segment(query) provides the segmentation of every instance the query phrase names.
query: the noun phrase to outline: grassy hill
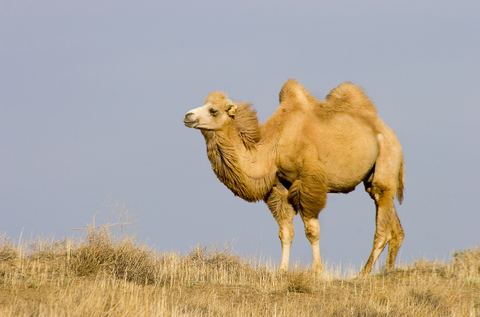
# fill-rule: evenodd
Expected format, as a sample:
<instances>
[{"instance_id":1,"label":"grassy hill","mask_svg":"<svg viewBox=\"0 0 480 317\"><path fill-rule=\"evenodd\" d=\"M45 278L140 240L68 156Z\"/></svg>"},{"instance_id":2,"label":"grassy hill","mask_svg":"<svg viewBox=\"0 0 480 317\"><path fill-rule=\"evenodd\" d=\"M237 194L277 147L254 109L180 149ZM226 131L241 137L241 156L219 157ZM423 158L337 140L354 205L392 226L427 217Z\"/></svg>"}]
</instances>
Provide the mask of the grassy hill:
<instances>
[{"instance_id":1,"label":"grassy hill","mask_svg":"<svg viewBox=\"0 0 480 317\"><path fill-rule=\"evenodd\" d=\"M196 249L186 256L175 254L161 254L137 245L129 239L114 240L104 228L90 231L85 241L76 244L69 240L49 243L35 242L27 249L12 244L4 239L0 244L0 316L480 316L480 248L455 253L450 263L436 263L420 261L387 273L378 273L366 278L335 278L327 272L321 278L309 272L297 269L286 273L279 273L272 267L252 264L228 252L209 252L203 249Z\"/></svg>"}]
</instances>

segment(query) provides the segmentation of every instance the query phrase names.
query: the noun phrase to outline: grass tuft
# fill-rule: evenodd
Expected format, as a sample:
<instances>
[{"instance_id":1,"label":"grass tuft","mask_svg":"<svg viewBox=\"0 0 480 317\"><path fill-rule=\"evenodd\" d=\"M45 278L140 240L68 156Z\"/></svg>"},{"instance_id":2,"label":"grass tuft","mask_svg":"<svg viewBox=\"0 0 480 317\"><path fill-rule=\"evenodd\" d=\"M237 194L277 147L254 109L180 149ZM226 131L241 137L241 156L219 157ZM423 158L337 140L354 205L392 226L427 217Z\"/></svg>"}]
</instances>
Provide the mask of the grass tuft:
<instances>
[{"instance_id":1,"label":"grass tuft","mask_svg":"<svg viewBox=\"0 0 480 317\"><path fill-rule=\"evenodd\" d=\"M300 293L309 294L313 293L313 285L315 285L315 275L310 272L287 272L286 275L286 291L292 293Z\"/></svg>"},{"instance_id":2,"label":"grass tuft","mask_svg":"<svg viewBox=\"0 0 480 317\"><path fill-rule=\"evenodd\" d=\"M210 269L214 269L225 270L232 272L236 270L247 268L247 264L242 261L240 257L230 254L225 251L208 251L206 247L195 247L190 253L187 257L187 260L192 262L192 265L197 265L209 267Z\"/></svg>"},{"instance_id":3,"label":"grass tuft","mask_svg":"<svg viewBox=\"0 0 480 317\"><path fill-rule=\"evenodd\" d=\"M145 248L136 246L134 242L130 239L126 239L119 241L114 241L106 227L102 227L95 230L89 228L87 235L86 242L82 244L71 253L70 268L77 276L93 276L101 273L108 274L117 278L141 284L151 284L155 282L158 269L158 261L153 252L150 251Z\"/></svg>"},{"instance_id":4,"label":"grass tuft","mask_svg":"<svg viewBox=\"0 0 480 317\"><path fill-rule=\"evenodd\" d=\"M19 257L20 252L19 252L18 248L16 248L10 240L3 236L0 236L0 261L4 261L13 260Z\"/></svg>"},{"instance_id":5,"label":"grass tuft","mask_svg":"<svg viewBox=\"0 0 480 317\"><path fill-rule=\"evenodd\" d=\"M480 248L476 248L472 249L462 251L455 252L453 256L453 270L458 273L462 276L474 276L478 277L480 274Z\"/></svg>"}]
</instances>

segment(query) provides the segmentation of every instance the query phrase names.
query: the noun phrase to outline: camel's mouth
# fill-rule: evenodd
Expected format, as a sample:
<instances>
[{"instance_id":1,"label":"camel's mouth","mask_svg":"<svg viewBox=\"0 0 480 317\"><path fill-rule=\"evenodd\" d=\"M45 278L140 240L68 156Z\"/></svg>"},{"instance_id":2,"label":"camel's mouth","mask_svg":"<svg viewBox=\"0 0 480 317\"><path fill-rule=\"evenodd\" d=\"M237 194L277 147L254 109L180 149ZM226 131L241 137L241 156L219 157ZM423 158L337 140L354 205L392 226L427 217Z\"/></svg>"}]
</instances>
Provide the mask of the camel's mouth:
<instances>
[{"instance_id":1,"label":"camel's mouth","mask_svg":"<svg viewBox=\"0 0 480 317\"><path fill-rule=\"evenodd\" d=\"M184 122L185 126L191 128L195 128L198 124L198 120L194 120L192 121L188 120L184 120Z\"/></svg>"}]
</instances>

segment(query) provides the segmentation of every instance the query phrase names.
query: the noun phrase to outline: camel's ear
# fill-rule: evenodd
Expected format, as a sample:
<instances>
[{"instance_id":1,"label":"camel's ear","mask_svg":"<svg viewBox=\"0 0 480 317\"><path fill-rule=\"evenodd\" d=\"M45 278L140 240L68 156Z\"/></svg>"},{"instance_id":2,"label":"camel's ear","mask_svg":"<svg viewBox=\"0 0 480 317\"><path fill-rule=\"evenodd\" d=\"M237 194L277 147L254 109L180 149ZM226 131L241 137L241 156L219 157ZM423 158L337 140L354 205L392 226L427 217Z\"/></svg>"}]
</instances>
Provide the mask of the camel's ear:
<instances>
[{"instance_id":1,"label":"camel's ear","mask_svg":"<svg viewBox=\"0 0 480 317\"><path fill-rule=\"evenodd\" d=\"M237 107L235 104L229 104L227 107L227 113L230 117L234 118L236 113Z\"/></svg>"}]
</instances>

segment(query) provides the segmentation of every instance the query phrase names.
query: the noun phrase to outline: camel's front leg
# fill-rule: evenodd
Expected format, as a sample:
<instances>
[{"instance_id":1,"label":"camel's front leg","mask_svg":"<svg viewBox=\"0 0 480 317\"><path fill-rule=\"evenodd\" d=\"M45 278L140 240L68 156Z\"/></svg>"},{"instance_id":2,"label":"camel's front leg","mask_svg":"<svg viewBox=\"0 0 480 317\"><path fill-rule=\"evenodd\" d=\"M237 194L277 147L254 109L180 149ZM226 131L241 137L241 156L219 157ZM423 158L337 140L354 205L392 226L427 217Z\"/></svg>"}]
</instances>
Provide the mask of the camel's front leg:
<instances>
[{"instance_id":1,"label":"camel's front leg","mask_svg":"<svg viewBox=\"0 0 480 317\"><path fill-rule=\"evenodd\" d=\"M304 223L305 234L311 245L312 253L312 270L315 272L323 272L323 266L321 261L319 240L320 236L320 225L317 217L307 217L301 213L302 219Z\"/></svg>"},{"instance_id":2,"label":"camel's front leg","mask_svg":"<svg viewBox=\"0 0 480 317\"><path fill-rule=\"evenodd\" d=\"M281 256L280 271L286 271L288 270L291 245L294 237L294 229L293 222L279 222L279 237L281 241L282 252Z\"/></svg>"},{"instance_id":3,"label":"camel's front leg","mask_svg":"<svg viewBox=\"0 0 480 317\"><path fill-rule=\"evenodd\" d=\"M319 238L320 234L320 225L318 219L319 213L326 203L327 193L324 184L323 179L320 177L321 173L313 171L309 172L307 169L306 173L300 175L298 179L293 182L289 190L289 200L300 214L304 223L305 233L311 245L312 251L312 270L315 272L321 272L323 269L320 254Z\"/></svg>"},{"instance_id":4,"label":"camel's front leg","mask_svg":"<svg viewBox=\"0 0 480 317\"><path fill-rule=\"evenodd\" d=\"M294 237L294 231L293 220L295 213L294 209L289 203L287 198L288 196L288 192L282 184L278 183L272 189L265 199L268 206L279 226L279 237L281 242L282 252L280 267L281 272L288 270L291 245Z\"/></svg>"}]
</instances>

